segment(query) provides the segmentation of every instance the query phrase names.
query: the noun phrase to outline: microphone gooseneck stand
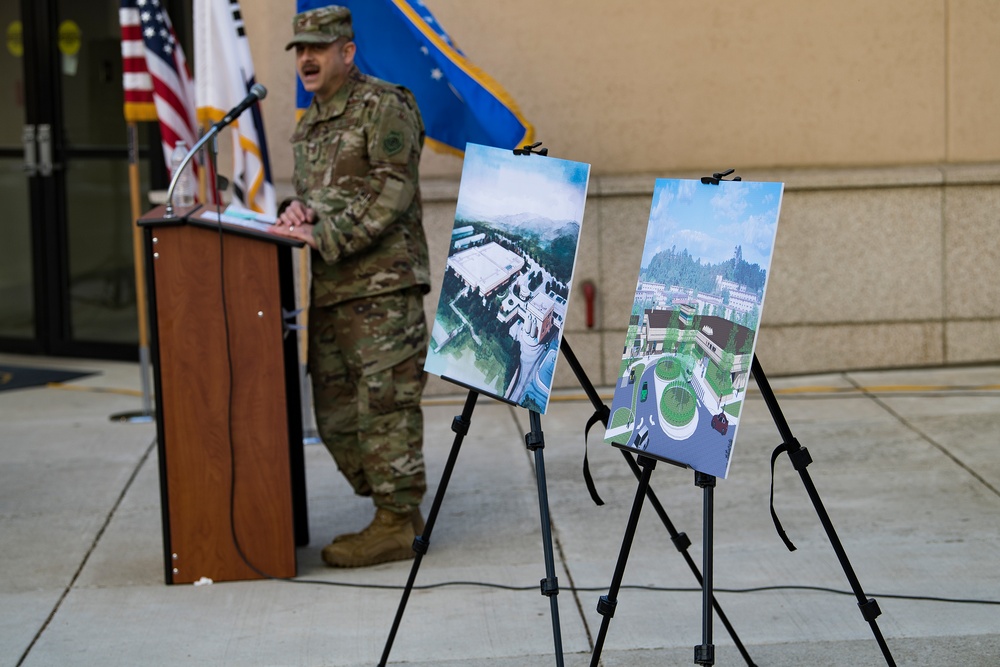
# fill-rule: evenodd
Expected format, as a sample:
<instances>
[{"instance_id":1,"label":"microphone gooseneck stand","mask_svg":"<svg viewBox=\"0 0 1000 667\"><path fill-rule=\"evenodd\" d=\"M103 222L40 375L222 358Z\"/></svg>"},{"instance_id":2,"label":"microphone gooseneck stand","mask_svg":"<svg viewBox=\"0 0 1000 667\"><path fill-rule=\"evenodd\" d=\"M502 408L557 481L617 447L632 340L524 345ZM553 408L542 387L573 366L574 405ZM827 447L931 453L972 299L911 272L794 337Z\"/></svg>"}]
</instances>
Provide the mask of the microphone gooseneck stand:
<instances>
[{"instance_id":1,"label":"microphone gooseneck stand","mask_svg":"<svg viewBox=\"0 0 1000 667\"><path fill-rule=\"evenodd\" d=\"M228 112L222 119L210 126L209 130L192 146L171 178L167 193L167 200L163 217L167 219L174 217L173 194L181 174L193 158L202 147L217 136L224 128L234 121L248 108L266 97L267 91L263 84L255 83L251 88L246 97L235 107Z\"/></svg>"}]
</instances>

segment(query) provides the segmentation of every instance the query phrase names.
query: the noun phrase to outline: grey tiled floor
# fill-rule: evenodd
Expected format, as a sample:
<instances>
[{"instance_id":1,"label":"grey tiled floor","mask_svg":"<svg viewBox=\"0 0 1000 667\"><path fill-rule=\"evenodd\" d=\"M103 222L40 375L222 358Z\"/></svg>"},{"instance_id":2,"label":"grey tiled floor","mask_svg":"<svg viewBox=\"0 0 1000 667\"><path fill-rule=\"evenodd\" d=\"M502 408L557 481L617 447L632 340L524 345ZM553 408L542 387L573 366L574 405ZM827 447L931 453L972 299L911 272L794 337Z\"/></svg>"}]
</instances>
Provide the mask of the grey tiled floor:
<instances>
[{"instance_id":1,"label":"grey tiled floor","mask_svg":"<svg viewBox=\"0 0 1000 667\"><path fill-rule=\"evenodd\" d=\"M362 527L371 516L367 501L352 496L322 446L306 445L311 544L298 551L299 578L345 585L295 584L277 581L229 582L197 587L164 585L154 425L113 423L108 416L140 407L140 374L136 364L2 356L0 362L99 371L64 386L0 391L0 665L376 665L400 598L399 588L361 588L366 584L401 587L411 569L408 562L340 572L323 567L318 551L333 534ZM916 596L1000 601L1000 366L966 368L834 374L771 380L791 429L815 460L808 469L863 587L882 607L878 623L898 665L1000 665L1000 605L926 601ZM549 601L538 593L538 580L545 576L533 459L524 444L528 413L480 398L416 583L472 582L414 591L392 650L390 664L506 667L556 664ZM847 580L798 476L785 456L779 459L775 477L775 507L798 551L788 553L776 535L768 512L769 456L781 439L758 393L746 405L730 475L715 488L714 557L718 599L757 665L875 665L886 664L852 596L809 587L850 591ZM594 506L582 482L583 427L593 408L575 392L563 392L542 418L547 488L560 593L558 600L565 665L588 665L601 621L596 604L611 582L637 483L620 453L592 434L589 461L605 506ZM693 647L702 641L701 595L692 575L648 502L643 508L602 656L604 666L693 664ZM692 538L691 555L701 565L703 495L690 472L660 463L650 481L674 524ZM433 495L453 441L450 424L464 397L426 402L426 452ZM722 625L715 619L716 665L745 664ZM483 582L527 589L488 588Z\"/></svg>"}]
</instances>

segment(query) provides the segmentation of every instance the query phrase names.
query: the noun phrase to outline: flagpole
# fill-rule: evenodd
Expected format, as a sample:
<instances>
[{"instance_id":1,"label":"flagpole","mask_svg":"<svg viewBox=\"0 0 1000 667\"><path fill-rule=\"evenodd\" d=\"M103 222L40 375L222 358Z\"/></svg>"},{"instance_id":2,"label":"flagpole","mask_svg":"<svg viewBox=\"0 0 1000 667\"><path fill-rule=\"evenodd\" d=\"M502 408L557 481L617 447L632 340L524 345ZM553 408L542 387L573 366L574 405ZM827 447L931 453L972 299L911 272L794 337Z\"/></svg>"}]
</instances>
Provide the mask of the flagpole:
<instances>
[{"instance_id":1,"label":"flagpole","mask_svg":"<svg viewBox=\"0 0 1000 667\"><path fill-rule=\"evenodd\" d=\"M130 412L114 414L110 417L111 421L135 423L147 423L153 421L154 415L151 404L149 336L142 232L136 222L141 215L141 199L140 176L138 157L138 132L136 122L131 121L127 123L128 164L132 237L139 339L140 374L142 387L142 410L138 412Z\"/></svg>"},{"instance_id":2,"label":"flagpole","mask_svg":"<svg viewBox=\"0 0 1000 667\"><path fill-rule=\"evenodd\" d=\"M308 398L302 401L302 418L304 437L304 444L318 444L322 442L319 436L313 420L311 384L308 379L308 328L310 293L310 266L311 256L308 245L299 251L298 272L298 296L297 309L301 311L299 321L302 328L296 332L299 336L299 361L300 395Z\"/></svg>"}]
</instances>

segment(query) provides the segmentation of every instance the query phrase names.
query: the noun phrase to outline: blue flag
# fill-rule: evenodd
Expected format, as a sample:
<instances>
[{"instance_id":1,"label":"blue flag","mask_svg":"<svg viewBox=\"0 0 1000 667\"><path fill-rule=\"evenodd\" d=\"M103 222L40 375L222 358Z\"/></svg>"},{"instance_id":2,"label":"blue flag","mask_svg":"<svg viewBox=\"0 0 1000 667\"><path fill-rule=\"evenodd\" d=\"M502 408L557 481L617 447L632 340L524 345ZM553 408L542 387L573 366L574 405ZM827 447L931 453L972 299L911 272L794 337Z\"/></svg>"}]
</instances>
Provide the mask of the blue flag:
<instances>
[{"instance_id":1,"label":"blue flag","mask_svg":"<svg viewBox=\"0 0 1000 667\"><path fill-rule=\"evenodd\" d=\"M357 50L355 62L362 72L406 87L415 95L426 129L428 145L436 150L462 154L468 142L503 148L514 148L533 142L533 128L522 116L511 98L496 82L469 62L419 0L338 0L339 4L351 9ZM308 107L312 97L297 80L296 106L300 111ZM296 0L298 12L329 5L331 0Z\"/></svg>"}]
</instances>

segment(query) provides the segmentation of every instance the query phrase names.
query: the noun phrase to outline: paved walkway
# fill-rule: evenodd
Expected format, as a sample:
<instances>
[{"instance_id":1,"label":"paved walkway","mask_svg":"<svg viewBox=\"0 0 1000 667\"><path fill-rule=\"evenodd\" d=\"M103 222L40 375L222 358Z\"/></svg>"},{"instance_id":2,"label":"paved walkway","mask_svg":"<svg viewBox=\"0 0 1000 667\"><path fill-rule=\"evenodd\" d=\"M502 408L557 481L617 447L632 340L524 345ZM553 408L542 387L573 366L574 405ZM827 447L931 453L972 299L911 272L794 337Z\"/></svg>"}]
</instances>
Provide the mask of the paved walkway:
<instances>
[{"instance_id":1,"label":"paved walkway","mask_svg":"<svg viewBox=\"0 0 1000 667\"><path fill-rule=\"evenodd\" d=\"M371 515L366 501L353 497L322 446L306 446L311 545L298 550L299 579L318 583L235 582L196 586L164 586L154 426L112 423L108 416L140 407L137 365L0 355L0 363L100 371L65 386L0 391L0 665L124 665L373 666L379 659L411 564L399 562L352 572L323 568L318 550L334 533L361 528ZM1000 366L970 368L858 373L771 379L791 429L815 460L808 469L866 593L877 598L883 612L878 622L898 665L1000 665L1000 437ZM416 584L437 586L413 592L389 664L414 666L529 667L556 664L549 602L537 589L544 570L533 459L522 443L529 424L526 411L480 398ZM886 664L850 593L845 575L797 475L785 456L778 461L775 483L775 507L798 551L788 553L776 535L768 512L769 456L780 439L764 404L752 384L729 475L715 490L715 581L722 606L757 665L875 665ZM602 619L594 609L611 582L637 483L620 452L592 433L589 462L605 506L595 507L582 482L583 427L593 408L576 392L557 394L542 419L565 665L587 666ZM693 647L702 642L701 593L652 507L645 503L602 655L604 667L693 664ZM692 558L701 565L702 495L690 472L661 463L652 473L652 486L674 524L692 538ZM462 397L427 400L427 456L433 494L452 443L451 418L461 411ZM718 619L713 625L717 665L745 665Z\"/></svg>"}]
</instances>

